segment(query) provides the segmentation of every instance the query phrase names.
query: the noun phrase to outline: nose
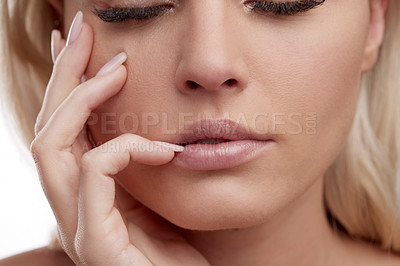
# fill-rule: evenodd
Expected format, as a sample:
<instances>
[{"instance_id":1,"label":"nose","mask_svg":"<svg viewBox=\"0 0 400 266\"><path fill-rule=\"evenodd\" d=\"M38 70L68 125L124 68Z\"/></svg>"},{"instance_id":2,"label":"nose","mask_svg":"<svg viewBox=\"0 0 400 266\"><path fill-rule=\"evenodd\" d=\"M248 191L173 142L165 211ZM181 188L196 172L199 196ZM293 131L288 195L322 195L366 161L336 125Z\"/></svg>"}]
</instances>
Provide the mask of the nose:
<instances>
[{"instance_id":1,"label":"nose","mask_svg":"<svg viewBox=\"0 0 400 266\"><path fill-rule=\"evenodd\" d=\"M239 92L247 87L249 73L246 66L241 56L240 41L234 19L239 16L230 15L227 11L227 1L204 0L202 1L188 1L192 6L187 6L187 10L185 18L183 38L181 40L181 55L176 74L176 83L179 90L185 94L192 94L208 92L221 92L230 91Z\"/></svg>"}]
</instances>

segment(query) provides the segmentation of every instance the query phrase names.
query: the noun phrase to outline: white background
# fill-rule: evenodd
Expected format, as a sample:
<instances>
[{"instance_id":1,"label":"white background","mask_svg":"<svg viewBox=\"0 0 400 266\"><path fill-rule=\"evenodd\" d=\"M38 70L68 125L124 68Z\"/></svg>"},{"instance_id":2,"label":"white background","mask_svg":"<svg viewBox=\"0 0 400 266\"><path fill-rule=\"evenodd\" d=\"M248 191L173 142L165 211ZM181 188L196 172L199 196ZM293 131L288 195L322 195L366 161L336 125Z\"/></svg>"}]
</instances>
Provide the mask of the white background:
<instances>
[{"instance_id":1,"label":"white background","mask_svg":"<svg viewBox=\"0 0 400 266\"><path fill-rule=\"evenodd\" d=\"M11 126L6 124L5 116L9 115L4 109L0 109L0 167L1 171L0 178L0 259L19 253L47 245L50 239L50 233L55 227L56 223L52 212L41 187L33 160L28 149L24 147L17 135L13 134Z\"/></svg>"}]
</instances>

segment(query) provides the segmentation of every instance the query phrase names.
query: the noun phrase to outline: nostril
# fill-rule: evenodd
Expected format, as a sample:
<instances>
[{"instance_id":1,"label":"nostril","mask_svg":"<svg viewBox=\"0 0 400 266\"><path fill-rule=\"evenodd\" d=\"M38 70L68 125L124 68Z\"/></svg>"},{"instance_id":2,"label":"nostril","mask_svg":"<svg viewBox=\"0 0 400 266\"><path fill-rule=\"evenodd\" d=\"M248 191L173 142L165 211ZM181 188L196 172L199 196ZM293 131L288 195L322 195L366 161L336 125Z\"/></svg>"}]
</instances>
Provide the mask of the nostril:
<instances>
[{"instance_id":1,"label":"nostril","mask_svg":"<svg viewBox=\"0 0 400 266\"><path fill-rule=\"evenodd\" d=\"M199 87L199 86L200 85L195 82L191 81L187 81L186 83L189 88L191 89L195 89Z\"/></svg>"},{"instance_id":2,"label":"nostril","mask_svg":"<svg viewBox=\"0 0 400 266\"><path fill-rule=\"evenodd\" d=\"M226 82L228 86L232 86L237 84L237 80L233 79L230 79L226 81Z\"/></svg>"}]
</instances>

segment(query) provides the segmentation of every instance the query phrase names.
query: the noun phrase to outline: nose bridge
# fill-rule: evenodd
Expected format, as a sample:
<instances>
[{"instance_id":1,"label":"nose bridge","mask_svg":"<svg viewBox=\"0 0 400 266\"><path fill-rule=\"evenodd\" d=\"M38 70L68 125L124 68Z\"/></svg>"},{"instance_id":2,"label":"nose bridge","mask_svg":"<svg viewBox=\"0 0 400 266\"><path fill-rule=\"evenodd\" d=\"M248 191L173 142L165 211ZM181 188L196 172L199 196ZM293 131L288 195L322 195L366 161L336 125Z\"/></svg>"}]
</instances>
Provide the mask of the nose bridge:
<instances>
[{"instance_id":1,"label":"nose bridge","mask_svg":"<svg viewBox=\"0 0 400 266\"><path fill-rule=\"evenodd\" d=\"M227 38L229 34L229 26L227 22L228 17L227 10L224 6L223 1L219 1L211 0L215 3L213 4L206 0L207 1L192 1L195 2L189 12L191 17L188 24L188 37L193 44L187 48L192 48L192 52L196 52L196 49L205 50L210 56L212 52L217 53L217 50L223 48L222 46L226 46Z\"/></svg>"},{"instance_id":2,"label":"nose bridge","mask_svg":"<svg viewBox=\"0 0 400 266\"><path fill-rule=\"evenodd\" d=\"M208 91L214 91L220 88L241 88L245 87L247 82L246 75L246 69L240 57L240 49L235 39L235 32L229 16L227 1L205 0L187 1L191 4L187 7L185 29L185 33L182 40L181 51L181 60L177 72L177 81L180 88L186 92L195 89L202 89Z\"/></svg>"}]
</instances>

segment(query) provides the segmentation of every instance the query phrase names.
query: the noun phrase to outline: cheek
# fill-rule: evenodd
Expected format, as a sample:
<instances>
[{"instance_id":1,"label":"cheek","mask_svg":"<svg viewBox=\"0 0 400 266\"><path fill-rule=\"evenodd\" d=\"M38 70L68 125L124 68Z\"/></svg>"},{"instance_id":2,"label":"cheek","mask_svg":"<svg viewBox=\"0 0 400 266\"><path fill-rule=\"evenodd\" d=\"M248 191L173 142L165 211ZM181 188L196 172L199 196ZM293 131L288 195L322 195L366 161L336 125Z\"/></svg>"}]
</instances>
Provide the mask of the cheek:
<instances>
[{"instance_id":1,"label":"cheek","mask_svg":"<svg viewBox=\"0 0 400 266\"><path fill-rule=\"evenodd\" d=\"M120 92L94 111L98 123L94 123L93 132L95 139L104 142L127 132L149 137L147 134L156 128L152 125L154 119L161 120L163 115L155 112L162 111L169 114L178 113L177 106L177 98L173 96L177 93L174 79L178 52L172 52L170 47L178 47L168 31L157 34L153 33L133 32L128 34L113 34L113 40L109 39L110 32L100 30L95 34L96 38L90 63L86 73L88 77L94 76L98 69L111 58L123 50L129 57L125 64L128 71L127 82ZM172 117L168 114L168 120Z\"/></svg>"},{"instance_id":2,"label":"cheek","mask_svg":"<svg viewBox=\"0 0 400 266\"><path fill-rule=\"evenodd\" d=\"M367 15L352 16L345 12L339 17L327 19L338 22L328 22L309 27L305 30L300 28L285 29L275 38L266 39L272 34L264 34L265 39L252 43L251 50L259 52L249 59L252 75L253 87L259 88L258 95L267 100L270 106L264 107L273 112L283 114L287 117L294 113L302 115L301 123L302 133L290 134L285 134L276 158L280 158L282 163L271 169L277 176L281 175L292 176L292 184L302 183L304 187L310 184L307 181L321 177L343 148L346 139L352 124L358 100L361 71L368 27L368 19ZM309 130L307 119L312 114L316 114L315 124L311 124L316 130ZM299 186L292 190L301 191ZM265 49L266 42L269 48ZM307 180L298 181L302 178ZM260 32L256 34L263 36ZM259 108L263 108L260 103Z\"/></svg>"}]
</instances>

